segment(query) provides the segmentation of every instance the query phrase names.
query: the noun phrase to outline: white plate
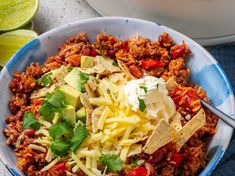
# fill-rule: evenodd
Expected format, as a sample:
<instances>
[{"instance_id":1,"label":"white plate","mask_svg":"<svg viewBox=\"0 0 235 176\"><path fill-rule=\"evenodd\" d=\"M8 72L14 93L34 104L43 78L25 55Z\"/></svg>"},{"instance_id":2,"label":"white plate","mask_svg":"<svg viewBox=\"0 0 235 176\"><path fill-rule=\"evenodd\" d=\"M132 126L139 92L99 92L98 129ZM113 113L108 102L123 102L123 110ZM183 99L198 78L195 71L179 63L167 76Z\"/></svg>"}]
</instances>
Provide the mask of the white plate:
<instances>
[{"instance_id":1,"label":"white plate","mask_svg":"<svg viewBox=\"0 0 235 176\"><path fill-rule=\"evenodd\" d=\"M203 45L214 45L218 44L235 42L235 25L234 21L235 15L235 0L117 0L87 0L89 4L104 16L124 16L135 17L149 20L168 26L185 34L189 36L198 42Z\"/></svg>"}]
</instances>

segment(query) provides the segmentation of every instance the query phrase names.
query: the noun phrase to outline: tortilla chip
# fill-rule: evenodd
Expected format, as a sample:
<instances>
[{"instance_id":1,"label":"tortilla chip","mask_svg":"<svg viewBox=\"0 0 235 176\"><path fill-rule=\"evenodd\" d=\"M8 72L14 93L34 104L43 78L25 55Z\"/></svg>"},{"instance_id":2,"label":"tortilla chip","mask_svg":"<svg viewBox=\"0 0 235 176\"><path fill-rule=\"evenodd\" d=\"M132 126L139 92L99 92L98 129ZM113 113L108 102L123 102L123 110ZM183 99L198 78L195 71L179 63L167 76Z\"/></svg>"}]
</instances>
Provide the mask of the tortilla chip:
<instances>
[{"instance_id":1,"label":"tortilla chip","mask_svg":"<svg viewBox=\"0 0 235 176\"><path fill-rule=\"evenodd\" d=\"M175 81L175 77L173 76L169 78L166 82L166 87L169 91L170 90L178 85L179 84Z\"/></svg>"},{"instance_id":2,"label":"tortilla chip","mask_svg":"<svg viewBox=\"0 0 235 176\"><path fill-rule=\"evenodd\" d=\"M80 95L80 99L81 103L86 109L86 115L87 113L86 120L86 125L89 130L93 129L92 128L92 117L91 117L93 110L93 108L89 101L88 96L88 94L86 93L84 93Z\"/></svg>"},{"instance_id":3,"label":"tortilla chip","mask_svg":"<svg viewBox=\"0 0 235 176\"><path fill-rule=\"evenodd\" d=\"M93 111L91 116L92 118L92 132L95 133L98 131L98 126L99 120L101 116L103 111L105 108L105 106L101 106L101 107L94 109L94 111Z\"/></svg>"},{"instance_id":4,"label":"tortilla chip","mask_svg":"<svg viewBox=\"0 0 235 176\"><path fill-rule=\"evenodd\" d=\"M139 154L142 152L142 144L132 144L129 149L127 156L128 157Z\"/></svg>"},{"instance_id":5,"label":"tortilla chip","mask_svg":"<svg viewBox=\"0 0 235 176\"><path fill-rule=\"evenodd\" d=\"M109 76L109 79L113 82L119 85L125 85L128 81L125 74L123 72L121 73L114 73Z\"/></svg>"},{"instance_id":6,"label":"tortilla chip","mask_svg":"<svg viewBox=\"0 0 235 176\"><path fill-rule=\"evenodd\" d=\"M201 109L191 120L186 123L183 127L177 134L176 142L177 150L180 151L180 149L188 140L194 133L202 127L203 127L206 122L206 118L205 113L203 109Z\"/></svg>"},{"instance_id":7,"label":"tortilla chip","mask_svg":"<svg viewBox=\"0 0 235 176\"><path fill-rule=\"evenodd\" d=\"M125 64L126 63L121 62L123 61L118 60L117 63L118 61L118 65L121 69L125 75L128 81L135 79L136 79L130 72L128 68Z\"/></svg>"},{"instance_id":8,"label":"tortilla chip","mask_svg":"<svg viewBox=\"0 0 235 176\"><path fill-rule=\"evenodd\" d=\"M170 142L176 138L176 130L169 124L163 119L156 125L156 126L151 135L148 139L143 149L144 152L148 154L152 154L153 153L163 146Z\"/></svg>"},{"instance_id":9,"label":"tortilla chip","mask_svg":"<svg viewBox=\"0 0 235 176\"><path fill-rule=\"evenodd\" d=\"M176 129L178 131L182 129L181 118L181 114L177 112L173 117L172 115L172 118L170 120L170 125Z\"/></svg>"},{"instance_id":10,"label":"tortilla chip","mask_svg":"<svg viewBox=\"0 0 235 176\"><path fill-rule=\"evenodd\" d=\"M114 65L113 64L114 61L109 58L101 56L96 56L94 59L95 66L93 67L100 67L106 69L101 73L99 74L104 75L112 73L120 72L121 70L120 68Z\"/></svg>"}]
</instances>

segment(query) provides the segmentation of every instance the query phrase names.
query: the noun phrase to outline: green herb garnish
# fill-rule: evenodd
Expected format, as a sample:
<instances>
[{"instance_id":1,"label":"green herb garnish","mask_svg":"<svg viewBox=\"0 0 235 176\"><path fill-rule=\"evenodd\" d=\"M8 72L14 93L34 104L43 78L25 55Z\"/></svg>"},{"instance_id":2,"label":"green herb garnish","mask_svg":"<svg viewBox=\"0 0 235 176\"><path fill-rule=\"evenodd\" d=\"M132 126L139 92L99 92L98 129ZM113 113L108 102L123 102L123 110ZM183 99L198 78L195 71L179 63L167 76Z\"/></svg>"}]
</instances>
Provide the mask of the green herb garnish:
<instances>
[{"instance_id":1,"label":"green herb garnish","mask_svg":"<svg viewBox=\"0 0 235 176\"><path fill-rule=\"evenodd\" d=\"M53 74L51 73L47 74L46 74L42 76L42 77L37 80L36 81L37 84L43 86L44 87L49 86L52 82L51 75Z\"/></svg>"},{"instance_id":2,"label":"green herb garnish","mask_svg":"<svg viewBox=\"0 0 235 176\"><path fill-rule=\"evenodd\" d=\"M53 105L46 101L45 101L39 109L39 113L45 120L49 121L53 120L53 119L55 115L56 109Z\"/></svg>"},{"instance_id":3,"label":"green herb garnish","mask_svg":"<svg viewBox=\"0 0 235 176\"><path fill-rule=\"evenodd\" d=\"M52 152L57 155L60 156L66 156L69 150L71 145L69 141L68 141L57 140L53 141L50 147Z\"/></svg>"},{"instance_id":4,"label":"green herb garnish","mask_svg":"<svg viewBox=\"0 0 235 176\"><path fill-rule=\"evenodd\" d=\"M32 112L25 112L23 118L23 122L22 129L26 129L28 128L35 129L35 130L39 128L40 126L40 124L35 117L34 113Z\"/></svg>"},{"instance_id":5,"label":"green herb garnish","mask_svg":"<svg viewBox=\"0 0 235 176\"><path fill-rule=\"evenodd\" d=\"M89 79L89 75L85 73L81 72L79 74L79 81L80 79L78 90L82 92L85 92L85 85L86 83Z\"/></svg>"},{"instance_id":6,"label":"green herb garnish","mask_svg":"<svg viewBox=\"0 0 235 176\"><path fill-rule=\"evenodd\" d=\"M138 96L139 106L140 111L144 112L143 111L147 108L146 107L144 100L139 98Z\"/></svg>"},{"instance_id":7,"label":"green herb garnish","mask_svg":"<svg viewBox=\"0 0 235 176\"><path fill-rule=\"evenodd\" d=\"M142 88L147 95L148 89L148 88L144 86L139 86L141 90Z\"/></svg>"},{"instance_id":8,"label":"green herb garnish","mask_svg":"<svg viewBox=\"0 0 235 176\"><path fill-rule=\"evenodd\" d=\"M71 148L72 152L74 152L75 154L76 151L80 146L85 139L89 134L89 132L85 126L84 125L80 125L75 129L73 138L71 140Z\"/></svg>"},{"instance_id":9,"label":"green herb garnish","mask_svg":"<svg viewBox=\"0 0 235 176\"><path fill-rule=\"evenodd\" d=\"M64 102L65 98L64 94L60 91L58 90L56 90L52 96L48 99L48 102L56 108L65 108L66 106Z\"/></svg>"},{"instance_id":10,"label":"green herb garnish","mask_svg":"<svg viewBox=\"0 0 235 176\"><path fill-rule=\"evenodd\" d=\"M116 172L121 171L124 165L123 162L118 156L114 155L106 154L102 154L99 160L100 160L101 163L105 166L107 166L107 169L112 172Z\"/></svg>"},{"instance_id":11,"label":"green herb garnish","mask_svg":"<svg viewBox=\"0 0 235 176\"><path fill-rule=\"evenodd\" d=\"M39 109L39 113L45 120L49 121L53 120L54 116L55 116L55 112L59 112L66 107L64 100L65 100L65 96L64 95L61 91L57 90L52 94L48 93L46 95L47 100L44 101L42 105Z\"/></svg>"},{"instance_id":12,"label":"green herb garnish","mask_svg":"<svg viewBox=\"0 0 235 176\"><path fill-rule=\"evenodd\" d=\"M49 129L49 135L54 139L58 139L66 135L68 135L72 133L73 131L72 127L65 121L60 121L62 122L59 122L55 124L52 125Z\"/></svg>"},{"instance_id":13,"label":"green herb garnish","mask_svg":"<svg viewBox=\"0 0 235 176\"><path fill-rule=\"evenodd\" d=\"M143 161L142 163L141 160L136 160L129 165L134 168L135 167L142 165Z\"/></svg>"},{"instance_id":14,"label":"green herb garnish","mask_svg":"<svg viewBox=\"0 0 235 176\"><path fill-rule=\"evenodd\" d=\"M118 63L114 61L112 63L113 66L118 66Z\"/></svg>"},{"instance_id":15,"label":"green herb garnish","mask_svg":"<svg viewBox=\"0 0 235 176\"><path fill-rule=\"evenodd\" d=\"M159 83L156 84L157 91L158 91L159 85Z\"/></svg>"}]
</instances>

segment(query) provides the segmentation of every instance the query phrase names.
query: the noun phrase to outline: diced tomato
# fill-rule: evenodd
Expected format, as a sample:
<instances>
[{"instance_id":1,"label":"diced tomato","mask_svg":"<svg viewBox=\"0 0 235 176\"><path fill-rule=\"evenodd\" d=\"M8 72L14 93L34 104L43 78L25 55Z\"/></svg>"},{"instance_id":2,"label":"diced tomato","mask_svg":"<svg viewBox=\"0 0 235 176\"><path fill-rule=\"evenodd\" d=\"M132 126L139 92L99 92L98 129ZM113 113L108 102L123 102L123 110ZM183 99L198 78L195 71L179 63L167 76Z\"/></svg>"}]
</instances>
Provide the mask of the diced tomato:
<instances>
[{"instance_id":1,"label":"diced tomato","mask_svg":"<svg viewBox=\"0 0 235 176\"><path fill-rule=\"evenodd\" d=\"M178 167L182 165L184 157L183 154L179 153L174 153L172 157L172 160L175 162L174 167Z\"/></svg>"},{"instance_id":2,"label":"diced tomato","mask_svg":"<svg viewBox=\"0 0 235 176\"><path fill-rule=\"evenodd\" d=\"M184 45L181 45L178 49L174 50L173 50L171 54L174 59L180 57L182 57L185 53L186 50Z\"/></svg>"},{"instance_id":3,"label":"diced tomato","mask_svg":"<svg viewBox=\"0 0 235 176\"><path fill-rule=\"evenodd\" d=\"M42 104L42 100L38 99L33 99L32 102L35 106L40 106Z\"/></svg>"},{"instance_id":4,"label":"diced tomato","mask_svg":"<svg viewBox=\"0 0 235 176\"><path fill-rule=\"evenodd\" d=\"M141 62L141 66L145 69L149 69L154 68L161 67L165 65L165 63L161 61L152 59L147 59L149 60L142 60Z\"/></svg>"},{"instance_id":5,"label":"diced tomato","mask_svg":"<svg viewBox=\"0 0 235 176\"><path fill-rule=\"evenodd\" d=\"M90 56L91 52L91 49L88 47L84 48L81 52L81 54L86 56Z\"/></svg>"},{"instance_id":6,"label":"diced tomato","mask_svg":"<svg viewBox=\"0 0 235 176\"><path fill-rule=\"evenodd\" d=\"M67 174L65 172L66 169L65 166L66 161L62 161L64 162L61 162L53 166L52 169L58 171L63 175Z\"/></svg>"},{"instance_id":7,"label":"diced tomato","mask_svg":"<svg viewBox=\"0 0 235 176\"><path fill-rule=\"evenodd\" d=\"M129 173L128 176L147 176L148 172L146 168L145 170L145 168L141 166L137 166L134 170Z\"/></svg>"},{"instance_id":8,"label":"diced tomato","mask_svg":"<svg viewBox=\"0 0 235 176\"><path fill-rule=\"evenodd\" d=\"M180 105L186 107L191 109L191 103L194 101L199 99L198 95L196 91L197 90L191 89L189 89L185 91L185 90L179 87L177 87L173 88L169 93L169 96L174 100L175 104L179 104L179 102L183 99L184 99L183 103Z\"/></svg>"},{"instance_id":9,"label":"diced tomato","mask_svg":"<svg viewBox=\"0 0 235 176\"><path fill-rule=\"evenodd\" d=\"M99 54L98 53L95 49L92 49L90 54L93 58L94 57Z\"/></svg>"}]
</instances>

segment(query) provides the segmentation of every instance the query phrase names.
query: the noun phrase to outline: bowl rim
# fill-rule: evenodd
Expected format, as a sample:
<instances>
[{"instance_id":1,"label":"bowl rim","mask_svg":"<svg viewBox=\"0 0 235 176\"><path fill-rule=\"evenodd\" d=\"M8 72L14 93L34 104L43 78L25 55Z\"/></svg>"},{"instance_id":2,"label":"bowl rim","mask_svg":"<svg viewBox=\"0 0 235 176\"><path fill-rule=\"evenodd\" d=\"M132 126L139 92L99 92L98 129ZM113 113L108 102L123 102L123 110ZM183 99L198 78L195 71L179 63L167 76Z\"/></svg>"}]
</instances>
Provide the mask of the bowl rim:
<instances>
[{"instance_id":1,"label":"bowl rim","mask_svg":"<svg viewBox=\"0 0 235 176\"><path fill-rule=\"evenodd\" d=\"M231 96L229 98L232 102L231 106L233 107L233 114L235 111L235 101L232 87L228 78L226 74L222 68L218 63L216 60L208 51L195 41L189 37L173 29L157 23L150 21L136 18L126 17L112 16L108 16L110 17L97 17L79 20L74 22L65 24L54 28L40 35L25 45L14 54L4 67L0 73L0 79L6 74L7 68L10 68L19 57L20 54L21 56L21 52L23 52L29 49L32 44L37 40L42 40L48 36L52 34L57 33L60 31L69 27L72 27L77 25L81 25L87 23L94 23L98 21L119 21L128 20L133 21L139 23L145 23L157 25L168 30L169 31L176 34L181 37L185 38L202 51L207 57L210 61L211 63L216 64L216 68L219 73L222 77L225 82L229 92ZM233 130L231 127L231 135L226 138L229 138L228 143L223 146L226 148L219 147L214 157L213 161L210 165L206 170L204 169L201 171L200 176L203 175L207 175L214 170L214 169L219 162L228 146L230 142L232 135ZM8 166L8 162L3 159L1 155L0 154L0 158L3 162L6 167L11 173L12 175L16 176L21 175L16 171L12 168Z\"/></svg>"}]
</instances>

